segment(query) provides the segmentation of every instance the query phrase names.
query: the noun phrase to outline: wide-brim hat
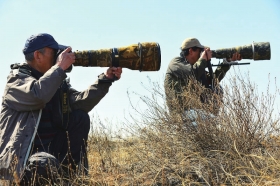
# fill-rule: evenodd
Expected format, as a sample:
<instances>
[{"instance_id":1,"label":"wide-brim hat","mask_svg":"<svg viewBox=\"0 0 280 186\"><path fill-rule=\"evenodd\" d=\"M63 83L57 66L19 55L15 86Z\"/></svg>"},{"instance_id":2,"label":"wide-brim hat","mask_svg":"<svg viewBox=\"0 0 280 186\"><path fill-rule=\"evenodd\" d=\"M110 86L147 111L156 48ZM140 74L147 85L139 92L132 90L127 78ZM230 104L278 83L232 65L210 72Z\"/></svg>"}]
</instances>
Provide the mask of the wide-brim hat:
<instances>
[{"instance_id":1,"label":"wide-brim hat","mask_svg":"<svg viewBox=\"0 0 280 186\"><path fill-rule=\"evenodd\" d=\"M183 50L194 47L202 48L203 50L204 46L200 44L199 40L195 38L188 38L183 41L181 46L181 50Z\"/></svg>"}]
</instances>

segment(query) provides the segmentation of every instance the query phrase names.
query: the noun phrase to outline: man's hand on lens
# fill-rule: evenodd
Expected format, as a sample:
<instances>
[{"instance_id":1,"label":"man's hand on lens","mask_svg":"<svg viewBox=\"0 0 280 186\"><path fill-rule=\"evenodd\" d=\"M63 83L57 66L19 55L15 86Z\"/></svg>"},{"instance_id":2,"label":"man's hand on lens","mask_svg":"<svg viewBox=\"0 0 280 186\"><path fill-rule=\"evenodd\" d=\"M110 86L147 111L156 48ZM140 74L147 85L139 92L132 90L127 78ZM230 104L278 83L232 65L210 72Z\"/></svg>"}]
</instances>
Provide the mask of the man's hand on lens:
<instances>
[{"instance_id":1,"label":"man's hand on lens","mask_svg":"<svg viewBox=\"0 0 280 186\"><path fill-rule=\"evenodd\" d=\"M113 79L115 77L118 79L122 78L121 77L122 72L122 68L120 67L110 67L110 69L109 67L105 73L104 73L107 78L109 79Z\"/></svg>"},{"instance_id":2,"label":"man's hand on lens","mask_svg":"<svg viewBox=\"0 0 280 186\"><path fill-rule=\"evenodd\" d=\"M232 55L232 58L229 59L229 61L240 61L241 59L241 55L237 52Z\"/></svg>"},{"instance_id":3,"label":"man's hand on lens","mask_svg":"<svg viewBox=\"0 0 280 186\"><path fill-rule=\"evenodd\" d=\"M240 61L242 59L240 54L237 52L233 54L231 58L224 59L224 63L233 64L237 64L238 62L236 61Z\"/></svg>"},{"instance_id":4,"label":"man's hand on lens","mask_svg":"<svg viewBox=\"0 0 280 186\"><path fill-rule=\"evenodd\" d=\"M56 63L58 66L64 70L68 69L68 67L72 65L75 61L75 54L71 52L72 48L70 47L69 47L63 51L58 57Z\"/></svg>"},{"instance_id":5,"label":"man's hand on lens","mask_svg":"<svg viewBox=\"0 0 280 186\"><path fill-rule=\"evenodd\" d=\"M205 48L203 52L201 54L201 58L206 59L204 60L209 61L212 57L212 50L211 52L210 48Z\"/></svg>"}]
</instances>

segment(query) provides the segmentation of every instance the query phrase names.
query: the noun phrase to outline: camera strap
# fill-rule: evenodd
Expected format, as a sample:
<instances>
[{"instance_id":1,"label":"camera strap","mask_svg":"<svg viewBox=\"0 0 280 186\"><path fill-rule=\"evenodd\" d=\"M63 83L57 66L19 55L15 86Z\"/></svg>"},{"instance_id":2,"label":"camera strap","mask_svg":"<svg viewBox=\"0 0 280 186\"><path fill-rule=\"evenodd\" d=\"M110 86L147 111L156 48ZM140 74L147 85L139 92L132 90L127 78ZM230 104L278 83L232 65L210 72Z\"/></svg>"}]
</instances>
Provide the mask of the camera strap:
<instances>
[{"instance_id":1,"label":"camera strap","mask_svg":"<svg viewBox=\"0 0 280 186\"><path fill-rule=\"evenodd\" d=\"M65 80L64 80L61 86L61 101L62 117L61 115L62 119L62 129L67 130L68 126L69 118L70 109L69 104L69 100L68 93L69 95L68 79L67 79Z\"/></svg>"},{"instance_id":2,"label":"camera strap","mask_svg":"<svg viewBox=\"0 0 280 186\"><path fill-rule=\"evenodd\" d=\"M115 67L119 67L119 53L117 48L113 48L112 51L112 66Z\"/></svg>"},{"instance_id":3,"label":"camera strap","mask_svg":"<svg viewBox=\"0 0 280 186\"><path fill-rule=\"evenodd\" d=\"M97 66L97 60L95 56L97 56L96 51L92 50L89 50L88 53L88 65L86 65L90 67L93 66Z\"/></svg>"},{"instance_id":4,"label":"camera strap","mask_svg":"<svg viewBox=\"0 0 280 186\"><path fill-rule=\"evenodd\" d=\"M205 52L207 60L207 65L210 77L210 80L211 84L210 85L212 90L214 90L214 76L211 62L211 58L209 59L206 50Z\"/></svg>"},{"instance_id":5,"label":"camera strap","mask_svg":"<svg viewBox=\"0 0 280 186\"><path fill-rule=\"evenodd\" d=\"M117 48L113 48L112 51L112 57L111 55L112 59L112 66L115 67L119 67L119 53ZM118 79L115 75L113 81L119 80Z\"/></svg>"},{"instance_id":6,"label":"camera strap","mask_svg":"<svg viewBox=\"0 0 280 186\"><path fill-rule=\"evenodd\" d=\"M140 59L140 65L139 70L141 73L143 66L143 62L142 49L142 45L139 41L138 45L139 49L139 59L140 57L139 61Z\"/></svg>"}]
</instances>

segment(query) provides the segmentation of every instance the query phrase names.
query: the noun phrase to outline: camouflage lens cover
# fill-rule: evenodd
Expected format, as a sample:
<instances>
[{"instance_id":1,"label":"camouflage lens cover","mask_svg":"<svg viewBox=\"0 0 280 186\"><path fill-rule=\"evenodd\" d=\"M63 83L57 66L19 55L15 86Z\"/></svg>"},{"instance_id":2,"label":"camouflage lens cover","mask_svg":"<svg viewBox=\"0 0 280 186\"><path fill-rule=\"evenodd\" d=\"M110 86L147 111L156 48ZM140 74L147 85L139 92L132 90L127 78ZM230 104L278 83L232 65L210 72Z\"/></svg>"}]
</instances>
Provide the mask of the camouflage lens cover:
<instances>
[{"instance_id":1,"label":"camouflage lens cover","mask_svg":"<svg viewBox=\"0 0 280 186\"><path fill-rule=\"evenodd\" d=\"M253 41L253 44L240 46L235 47L231 48L225 48L214 50L212 50L212 57L219 58L219 59L226 58L231 58L233 54L237 52L240 53L242 59L246 59L263 60L270 60L271 55L270 48L270 43L268 42L260 42L254 43Z\"/></svg>"},{"instance_id":2,"label":"camouflage lens cover","mask_svg":"<svg viewBox=\"0 0 280 186\"><path fill-rule=\"evenodd\" d=\"M261 42L257 43L253 43L254 48L253 59L256 60L269 60L271 59L271 55L270 44L269 42Z\"/></svg>"},{"instance_id":3,"label":"camouflage lens cover","mask_svg":"<svg viewBox=\"0 0 280 186\"><path fill-rule=\"evenodd\" d=\"M142 42L144 43L133 44L125 47L121 47L117 48L118 52L118 56L114 56L114 58L118 58L118 62L120 67L127 68L132 70L149 71L159 71L161 63L161 58L160 47L158 43L152 42ZM112 58L113 52L112 54L113 49L111 47L110 49L90 50L79 51L75 51L76 60L74 64L76 66L81 66L85 67L92 66L107 67L111 67L113 63L112 64L113 56Z\"/></svg>"},{"instance_id":4,"label":"camouflage lens cover","mask_svg":"<svg viewBox=\"0 0 280 186\"><path fill-rule=\"evenodd\" d=\"M157 71L160 69L161 61L161 57L160 48L159 44L152 42L145 42L137 44L131 45L127 47L122 47L118 48L119 50L119 62L120 66L128 68L132 70L149 71Z\"/></svg>"}]
</instances>

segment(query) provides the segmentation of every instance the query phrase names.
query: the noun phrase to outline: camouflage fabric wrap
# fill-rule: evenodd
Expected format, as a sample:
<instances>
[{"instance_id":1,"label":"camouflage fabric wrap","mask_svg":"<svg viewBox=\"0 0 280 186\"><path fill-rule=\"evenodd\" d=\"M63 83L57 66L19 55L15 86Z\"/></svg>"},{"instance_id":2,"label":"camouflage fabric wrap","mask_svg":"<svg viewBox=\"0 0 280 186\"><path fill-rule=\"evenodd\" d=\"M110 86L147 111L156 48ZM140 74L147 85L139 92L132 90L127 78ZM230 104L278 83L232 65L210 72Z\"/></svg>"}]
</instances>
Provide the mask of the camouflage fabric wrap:
<instances>
[{"instance_id":1,"label":"camouflage fabric wrap","mask_svg":"<svg viewBox=\"0 0 280 186\"><path fill-rule=\"evenodd\" d=\"M161 58L160 47L158 43L152 42L142 42L144 43L133 44L125 47L121 47L117 48L118 54L114 53L112 48L109 49L91 50L75 51L76 60L73 66L82 66L86 67L90 66L109 67L113 66L115 60L117 60L117 64L121 67L126 68L133 70L148 71L159 71L161 63Z\"/></svg>"},{"instance_id":2,"label":"camouflage fabric wrap","mask_svg":"<svg viewBox=\"0 0 280 186\"><path fill-rule=\"evenodd\" d=\"M264 60L270 60L271 56L270 43L268 42L253 42L252 44L248 45L239 46L231 48L225 48L214 50L212 50L212 57L219 58L219 59L226 58L231 58L232 54L236 52L240 53L242 59Z\"/></svg>"}]
</instances>

